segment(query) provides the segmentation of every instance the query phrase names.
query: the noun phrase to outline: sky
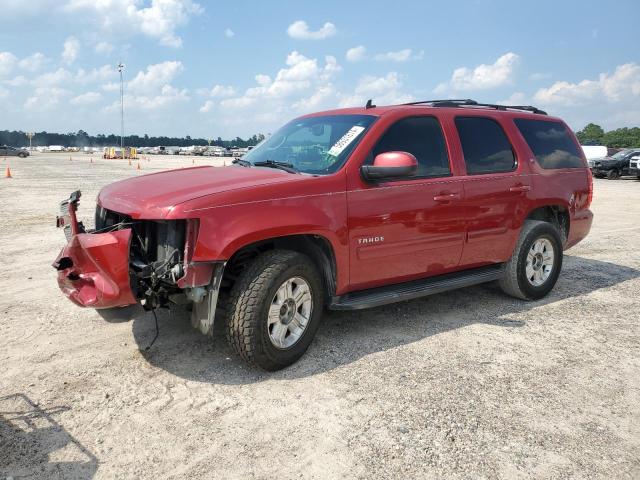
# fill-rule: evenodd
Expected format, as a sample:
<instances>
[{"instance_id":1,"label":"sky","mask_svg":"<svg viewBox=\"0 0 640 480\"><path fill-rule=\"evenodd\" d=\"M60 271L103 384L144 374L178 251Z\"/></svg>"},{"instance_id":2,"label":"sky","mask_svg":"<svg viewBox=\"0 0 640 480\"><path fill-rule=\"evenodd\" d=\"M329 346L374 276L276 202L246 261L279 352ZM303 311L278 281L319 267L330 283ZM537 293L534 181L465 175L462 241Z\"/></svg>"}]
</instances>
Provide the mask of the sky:
<instances>
[{"instance_id":1,"label":"sky","mask_svg":"<svg viewBox=\"0 0 640 480\"><path fill-rule=\"evenodd\" d=\"M125 134L227 138L272 132L294 117L313 111L364 105L369 97L378 105L439 98L471 98L479 101L534 105L565 119L575 131L592 121L608 129L640 125L640 0L527 2L490 0L403 1L306 1L103 0L0 0L3 22L0 37L0 130L107 133L120 133L119 75L115 65L124 63Z\"/></svg>"}]
</instances>

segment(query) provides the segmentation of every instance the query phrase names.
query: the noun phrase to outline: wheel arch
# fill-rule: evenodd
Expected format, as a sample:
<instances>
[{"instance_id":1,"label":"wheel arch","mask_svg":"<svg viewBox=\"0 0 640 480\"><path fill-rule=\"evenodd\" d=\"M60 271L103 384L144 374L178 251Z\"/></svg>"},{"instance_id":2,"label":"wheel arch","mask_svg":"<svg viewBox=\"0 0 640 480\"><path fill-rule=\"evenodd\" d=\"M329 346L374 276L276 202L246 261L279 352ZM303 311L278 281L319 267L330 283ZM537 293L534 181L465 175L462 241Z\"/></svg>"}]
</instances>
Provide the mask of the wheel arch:
<instances>
[{"instance_id":1,"label":"wheel arch","mask_svg":"<svg viewBox=\"0 0 640 480\"><path fill-rule=\"evenodd\" d=\"M337 270L336 255L332 244L328 238L317 234L295 234L284 236L272 237L244 245L233 252L226 264L223 280L223 285L229 289L242 269L254 258L265 251L279 249L295 251L306 255L311 259L321 275L326 293L325 298L328 299L335 294L337 286Z\"/></svg>"},{"instance_id":2,"label":"wheel arch","mask_svg":"<svg viewBox=\"0 0 640 480\"><path fill-rule=\"evenodd\" d=\"M539 206L529 211L524 220L537 220L549 222L555 226L558 230L564 246L568 239L570 228L570 214L567 206L559 204L551 204Z\"/></svg>"}]
</instances>

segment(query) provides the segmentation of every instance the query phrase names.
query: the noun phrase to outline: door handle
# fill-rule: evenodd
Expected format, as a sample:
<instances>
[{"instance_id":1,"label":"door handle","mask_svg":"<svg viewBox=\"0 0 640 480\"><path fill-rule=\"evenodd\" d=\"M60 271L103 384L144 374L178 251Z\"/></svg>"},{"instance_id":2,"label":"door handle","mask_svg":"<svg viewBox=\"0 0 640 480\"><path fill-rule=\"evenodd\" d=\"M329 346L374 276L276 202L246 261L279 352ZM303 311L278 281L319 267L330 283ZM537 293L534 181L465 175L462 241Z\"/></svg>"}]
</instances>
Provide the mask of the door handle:
<instances>
[{"instance_id":1,"label":"door handle","mask_svg":"<svg viewBox=\"0 0 640 480\"><path fill-rule=\"evenodd\" d=\"M522 185L518 186L514 186L510 187L509 191L513 193L522 193L527 192L531 190L531 187L528 185Z\"/></svg>"},{"instance_id":2,"label":"door handle","mask_svg":"<svg viewBox=\"0 0 640 480\"><path fill-rule=\"evenodd\" d=\"M459 199L461 194L457 193L441 193L441 194L434 195L433 200L439 203L448 203L453 200L455 199Z\"/></svg>"}]
</instances>

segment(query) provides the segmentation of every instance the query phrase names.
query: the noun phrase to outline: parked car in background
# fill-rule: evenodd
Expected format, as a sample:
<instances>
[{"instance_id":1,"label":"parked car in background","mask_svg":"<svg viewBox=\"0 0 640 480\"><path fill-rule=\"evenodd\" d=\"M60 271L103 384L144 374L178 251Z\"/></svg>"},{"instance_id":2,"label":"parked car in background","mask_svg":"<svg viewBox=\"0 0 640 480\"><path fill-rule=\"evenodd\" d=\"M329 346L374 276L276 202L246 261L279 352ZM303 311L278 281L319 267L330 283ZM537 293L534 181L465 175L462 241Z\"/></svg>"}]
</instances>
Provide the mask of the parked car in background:
<instances>
[{"instance_id":1,"label":"parked car in background","mask_svg":"<svg viewBox=\"0 0 640 480\"><path fill-rule=\"evenodd\" d=\"M0 156L16 156L24 158L30 155L29 151L25 149L20 149L6 145L0 145Z\"/></svg>"},{"instance_id":2,"label":"parked car in background","mask_svg":"<svg viewBox=\"0 0 640 480\"><path fill-rule=\"evenodd\" d=\"M622 150L612 156L594 160L592 165L590 167L594 177L601 178L616 179L629 174L629 166L631 158L640 153L640 149L625 149L627 150Z\"/></svg>"},{"instance_id":3,"label":"parked car in background","mask_svg":"<svg viewBox=\"0 0 640 480\"><path fill-rule=\"evenodd\" d=\"M639 181L640 179L640 155L635 155L630 159L629 170L629 175L636 176Z\"/></svg>"}]
</instances>

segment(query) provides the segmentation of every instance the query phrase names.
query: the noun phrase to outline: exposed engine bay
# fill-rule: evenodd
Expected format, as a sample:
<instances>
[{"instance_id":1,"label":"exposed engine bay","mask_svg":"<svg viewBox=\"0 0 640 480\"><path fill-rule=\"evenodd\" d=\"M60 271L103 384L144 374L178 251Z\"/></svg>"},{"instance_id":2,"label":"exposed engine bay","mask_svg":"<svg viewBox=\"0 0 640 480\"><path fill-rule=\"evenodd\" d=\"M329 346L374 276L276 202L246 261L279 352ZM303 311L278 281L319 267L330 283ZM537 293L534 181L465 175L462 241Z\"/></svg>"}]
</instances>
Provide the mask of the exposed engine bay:
<instances>
[{"instance_id":1,"label":"exposed engine bay","mask_svg":"<svg viewBox=\"0 0 640 480\"><path fill-rule=\"evenodd\" d=\"M132 231L129 262L130 268L131 286L135 296L141 300L145 308L150 309L166 305L171 296L182 293L177 285L178 280L184 276L185 245L187 226L185 220L135 220L119 213L110 211L98 205L95 214L95 231L87 233L103 233L130 227Z\"/></svg>"}]
</instances>

